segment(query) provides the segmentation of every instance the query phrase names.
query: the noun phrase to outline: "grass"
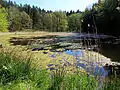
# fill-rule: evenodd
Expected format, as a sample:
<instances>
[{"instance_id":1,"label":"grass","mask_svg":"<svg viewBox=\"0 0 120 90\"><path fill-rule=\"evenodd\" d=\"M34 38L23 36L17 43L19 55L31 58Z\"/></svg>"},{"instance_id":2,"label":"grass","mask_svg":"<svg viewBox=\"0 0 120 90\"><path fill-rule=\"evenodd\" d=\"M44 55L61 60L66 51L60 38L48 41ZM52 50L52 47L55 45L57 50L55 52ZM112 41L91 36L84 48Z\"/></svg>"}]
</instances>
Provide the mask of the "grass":
<instances>
[{"instance_id":1,"label":"grass","mask_svg":"<svg viewBox=\"0 0 120 90\"><path fill-rule=\"evenodd\" d=\"M0 90L97 90L98 86L98 83L93 76L89 75L85 73L79 72L79 70L77 70L73 73L71 73L67 74L66 67L65 67L58 65L56 67L54 71L48 72L46 69L34 67L30 64L32 64L32 58L29 58L25 60L20 60L22 59L15 57L17 56L12 55L12 53L0 52L0 86ZM103 88L100 90L119 90L120 88L120 83L118 78L113 78L113 80L108 80L106 83L105 81Z\"/></svg>"},{"instance_id":2,"label":"grass","mask_svg":"<svg viewBox=\"0 0 120 90\"><path fill-rule=\"evenodd\" d=\"M0 43L3 43L7 45L8 46L4 46L4 48L0 49L0 90L97 90L98 88L98 83L93 76L87 74L80 70L75 68L74 66L74 62L70 60L75 58L63 54L61 58L61 56L58 55L54 60L50 60L49 56L43 54L43 51L38 51L40 52L34 51L36 52L31 52L30 50L26 51L26 48L21 46L13 46L7 41L12 37L25 37L38 36L51 35L45 32L35 32L33 33L27 32L25 33L10 33L0 34ZM102 90L119 90L120 88L120 83L119 78L113 78L113 80L110 80L106 81L101 89ZM66 58L73 66L62 67L64 66L62 64L58 64L60 59L61 60L64 58L62 57L67 57ZM52 71L46 70L47 67L46 66L50 63L56 64L55 69L56 70ZM70 72L68 74L68 71L72 71Z\"/></svg>"},{"instance_id":3,"label":"grass","mask_svg":"<svg viewBox=\"0 0 120 90\"><path fill-rule=\"evenodd\" d=\"M49 73L46 69L40 68L36 68L31 66L32 63L31 62L32 59L30 58L26 60L20 60L19 58L15 57L9 53L0 52L0 86L0 90L76 90L74 89L80 90L94 90L97 88L92 85L97 86L97 82L95 80L92 76L88 76L88 75L77 72L74 72L74 74L66 74L66 71L64 67L58 66L54 71L50 72ZM86 88L87 85L87 89Z\"/></svg>"},{"instance_id":4,"label":"grass","mask_svg":"<svg viewBox=\"0 0 120 90\"><path fill-rule=\"evenodd\" d=\"M32 90L34 89L37 90L38 87L41 90L46 90L47 86L48 87L50 81L49 74L45 71L47 70L41 69L39 70L35 68L32 68L31 65L30 59L26 60L20 60L17 58L12 56L11 58L10 54L6 53L0 53L0 62L1 60L0 67L0 84L1 90L17 90L15 89L22 90L27 90L27 88L33 88Z\"/></svg>"},{"instance_id":5,"label":"grass","mask_svg":"<svg viewBox=\"0 0 120 90\"><path fill-rule=\"evenodd\" d=\"M115 79L115 77L113 80L107 81L104 85L104 86L103 90L120 90L120 79L118 78Z\"/></svg>"}]
</instances>

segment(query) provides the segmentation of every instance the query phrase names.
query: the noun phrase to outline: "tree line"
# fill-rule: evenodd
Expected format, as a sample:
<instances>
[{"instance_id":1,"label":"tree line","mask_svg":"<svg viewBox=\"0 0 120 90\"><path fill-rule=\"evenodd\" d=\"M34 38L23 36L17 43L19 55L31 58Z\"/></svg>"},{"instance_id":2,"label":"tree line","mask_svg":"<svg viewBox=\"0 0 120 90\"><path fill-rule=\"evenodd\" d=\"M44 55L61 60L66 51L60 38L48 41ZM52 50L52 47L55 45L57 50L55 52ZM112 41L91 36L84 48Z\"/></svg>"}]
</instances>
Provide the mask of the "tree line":
<instances>
[{"instance_id":1,"label":"tree line","mask_svg":"<svg viewBox=\"0 0 120 90\"><path fill-rule=\"evenodd\" d=\"M84 31L95 32L97 30L98 33L110 34L111 35L120 36L120 0L98 0L98 3L93 4L92 8L90 9L86 8L84 12L82 13L84 14L82 27Z\"/></svg>"},{"instance_id":2,"label":"tree line","mask_svg":"<svg viewBox=\"0 0 120 90\"><path fill-rule=\"evenodd\" d=\"M54 12L50 10L47 10L47 11L38 7L34 6L26 5L28 4L22 5L23 4L18 5L14 2L10 1L7 1L1 0L0 3L3 9L3 6L6 10L7 14L8 27L9 31L20 31L29 30L27 31L31 30L36 31L34 30L41 31L59 32L74 31L78 31L78 30L80 27L80 25L78 25L80 22L80 18L82 17L80 17L82 13L78 10L77 11L77 12L72 11L68 12L64 11L56 11ZM70 29L69 31L69 26L70 27L73 27L71 28ZM72 21L73 24L69 23ZM75 22L76 22L75 25L74 22ZM76 15L71 15L74 14ZM77 19L77 22L76 21ZM77 25L76 24L77 23Z\"/></svg>"},{"instance_id":3,"label":"tree line","mask_svg":"<svg viewBox=\"0 0 120 90\"><path fill-rule=\"evenodd\" d=\"M98 33L102 33L115 35L119 35L120 33L120 24L119 26L120 18L120 1L118 0L98 0L98 2L93 4L92 8L86 8L85 11L82 12L78 10L76 12L71 10L70 12L64 11L54 11L41 9L40 7L32 6L31 6L27 4L23 5L21 4L19 5L14 2L10 1L1 0L0 3L0 20L2 20L0 23L0 31L8 30L13 32L14 31L25 31L23 30L31 31L29 30L36 31L41 31L60 32L68 32L66 31L73 32L81 32L79 31L85 32L89 32L94 33L97 31Z\"/></svg>"}]
</instances>

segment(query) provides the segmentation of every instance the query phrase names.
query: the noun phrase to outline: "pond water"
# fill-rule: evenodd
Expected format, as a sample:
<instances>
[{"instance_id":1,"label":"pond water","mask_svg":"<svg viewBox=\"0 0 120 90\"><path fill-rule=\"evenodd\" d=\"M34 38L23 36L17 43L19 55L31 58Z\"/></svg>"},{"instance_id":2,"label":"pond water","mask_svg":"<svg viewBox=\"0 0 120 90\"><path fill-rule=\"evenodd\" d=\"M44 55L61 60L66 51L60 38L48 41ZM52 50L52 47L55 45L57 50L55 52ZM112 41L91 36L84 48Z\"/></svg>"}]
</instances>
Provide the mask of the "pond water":
<instances>
[{"instance_id":1,"label":"pond water","mask_svg":"<svg viewBox=\"0 0 120 90\"><path fill-rule=\"evenodd\" d=\"M76 57L80 57L84 55L84 54L81 50L87 49L91 51L98 51L103 55L108 58L111 58L112 61L115 61L120 62L120 53L119 55L120 47L120 39L116 38L116 37L100 34L96 35L92 34L85 34L73 33L73 35L69 36L55 36L57 35L52 36L52 35L41 37L22 38L18 38L14 37L10 39L10 43L12 43L14 45L30 45L30 49L32 49L32 51L38 50L50 50L52 52L64 52L69 55L75 56ZM105 67L104 66L100 67L96 64L92 64L88 62L88 63L90 67L88 68L86 67L86 63L85 65L83 61L82 64L78 58L76 58L76 67L78 68L80 67L86 70L86 72L88 72L94 75L98 75L98 74L102 76L107 76L110 71L111 70L105 69ZM56 56L54 55L50 56L53 58Z\"/></svg>"},{"instance_id":2,"label":"pond water","mask_svg":"<svg viewBox=\"0 0 120 90\"><path fill-rule=\"evenodd\" d=\"M100 49L100 53L109 58L111 58L112 61L115 61L120 62L120 44L115 44L109 43L111 44L102 44L102 47Z\"/></svg>"},{"instance_id":3,"label":"pond water","mask_svg":"<svg viewBox=\"0 0 120 90\"><path fill-rule=\"evenodd\" d=\"M76 66L78 68L82 67L80 68L82 68L87 72L95 76L98 75L104 77L108 75L109 71L110 70L106 70L103 66L99 67L97 63L92 63L88 61L87 62L83 60L80 59L80 57L84 57L84 52L80 50L66 50L65 53L69 55L75 56L76 58L76 63L77 61ZM86 65L87 63L87 67ZM81 61L82 61L82 62L81 63ZM89 67L88 68L88 66L89 66Z\"/></svg>"}]
</instances>

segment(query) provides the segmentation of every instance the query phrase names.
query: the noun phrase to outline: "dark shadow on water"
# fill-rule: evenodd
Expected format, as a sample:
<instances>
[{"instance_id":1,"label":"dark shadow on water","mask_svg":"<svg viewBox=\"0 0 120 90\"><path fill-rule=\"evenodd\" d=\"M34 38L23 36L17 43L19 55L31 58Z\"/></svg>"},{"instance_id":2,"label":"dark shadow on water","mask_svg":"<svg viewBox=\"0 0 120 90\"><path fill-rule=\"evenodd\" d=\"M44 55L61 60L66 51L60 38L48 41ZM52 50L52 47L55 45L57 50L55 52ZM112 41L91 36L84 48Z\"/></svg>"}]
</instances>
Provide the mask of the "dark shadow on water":
<instances>
[{"instance_id":1,"label":"dark shadow on water","mask_svg":"<svg viewBox=\"0 0 120 90\"><path fill-rule=\"evenodd\" d=\"M45 35L47 36L43 36L39 37L40 36L34 37L25 38L21 37L13 37L8 41L14 45L24 45L22 46L27 45L32 45L30 44L37 41L38 42L39 42L43 39L54 39L59 36L56 35Z\"/></svg>"},{"instance_id":2,"label":"dark shadow on water","mask_svg":"<svg viewBox=\"0 0 120 90\"><path fill-rule=\"evenodd\" d=\"M32 37L32 39L49 39L58 37L58 35L45 35L47 36L36 37Z\"/></svg>"},{"instance_id":3,"label":"dark shadow on water","mask_svg":"<svg viewBox=\"0 0 120 90\"><path fill-rule=\"evenodd\" d=\"M100 51L101 54L107 57L112 59L112 61L115 61L120 62L120 44L102 44Z\"/></svg>"}]
</instances>

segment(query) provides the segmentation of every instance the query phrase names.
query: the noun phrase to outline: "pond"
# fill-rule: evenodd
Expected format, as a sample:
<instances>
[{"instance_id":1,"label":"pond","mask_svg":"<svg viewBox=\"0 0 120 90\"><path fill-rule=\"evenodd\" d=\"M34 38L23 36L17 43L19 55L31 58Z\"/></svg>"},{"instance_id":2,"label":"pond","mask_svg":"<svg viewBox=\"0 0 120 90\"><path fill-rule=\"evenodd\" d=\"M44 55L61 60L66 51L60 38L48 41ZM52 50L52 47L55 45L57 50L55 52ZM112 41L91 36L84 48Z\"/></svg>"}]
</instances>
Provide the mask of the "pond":
<instances>
[{"instance_id":1,"label":"pond","mask_svg":"<svg viewBox=\"0 0 120 90\"><path fill-rule=\"evenodd\" d=\"M112 61L115 61L120 62L120 44L115 44L109 43L111 44L102 44L102 46L100 50L100 53L109 58L111 58Z\"/></svg>"},{"instance_id":2,"label":"pond","mask_svg":"<svg viewBox=\"0 0 120 90\"><path fill-rule=\"evenodd\" d=\"M93 63L87 62L87 66L89 66L89 68L86 67L86 61L83 61L78 58L79 57L83 56L85 54L80 50L86 50L98 52L105 56L105 57L109 58L113 61L115 61L120 62L120 53L119 55L120 47L120 39L113 36L111 36L100 34L97 35L93 34L84 34L74 33L70 36L65 36L49 35L42 37L33 37L27 38L15 37L11 38L9 42L13 44L14 45L29 45L29 49L31 49L33 51L46 50L50 50L52 52L59 52L63 53L63 52L69 55L75 56L76 58L76 66L77 68L81 67L81 68L85 69L85 71L90 73L94 75L97 75L99 72L99 75L103 76L107 76L111 71L113 66L108 67L107 62L106 64L107 66L100 66L99 68L99 64L95 63ZM119 73L120 68L117 72ZM46 52L45 54L47 54ZM54 54L53 56L55 56ZM94 59L95 61L95 58Z\"/></svg>"}]
</instances>

